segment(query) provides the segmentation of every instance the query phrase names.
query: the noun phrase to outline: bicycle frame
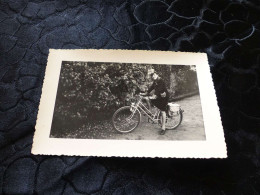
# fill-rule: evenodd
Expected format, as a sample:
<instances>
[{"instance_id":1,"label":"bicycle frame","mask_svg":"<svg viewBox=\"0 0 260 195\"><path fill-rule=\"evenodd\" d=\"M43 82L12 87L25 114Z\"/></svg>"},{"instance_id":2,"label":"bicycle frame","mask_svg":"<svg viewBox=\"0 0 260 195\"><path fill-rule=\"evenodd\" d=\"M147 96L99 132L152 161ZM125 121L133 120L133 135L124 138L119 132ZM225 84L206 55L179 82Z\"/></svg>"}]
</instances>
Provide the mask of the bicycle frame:
<instances>
[{"instance_id":1,"label":"bicycle frame","mask_svg":"<svg viewBox=\"0 0 260 195\"><path fill-rule=\"evenodd\" d=\"M137 110L140 112L141 111L149 118L154 122L158 122L160 120L158 116L160 111L158 110L154 115L142 102L143 98L144 99L143 97L139 95L140 98L139 99L137 102L138 103L132 103L131 108L132 110L133 108L132 115L130 117L131 119Z\"/></svg>"}]
</instances>

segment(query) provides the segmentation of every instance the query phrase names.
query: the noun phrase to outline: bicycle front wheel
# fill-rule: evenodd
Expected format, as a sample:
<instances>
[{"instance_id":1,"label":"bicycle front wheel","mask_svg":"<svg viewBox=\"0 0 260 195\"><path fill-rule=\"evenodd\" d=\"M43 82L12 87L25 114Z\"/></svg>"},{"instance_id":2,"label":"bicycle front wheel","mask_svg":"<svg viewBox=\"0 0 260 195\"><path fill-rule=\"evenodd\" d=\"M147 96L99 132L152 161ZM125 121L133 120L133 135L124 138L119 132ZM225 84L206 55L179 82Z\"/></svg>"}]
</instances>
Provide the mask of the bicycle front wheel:
<instances>
[{"instance_id":1,"label":"bicycle front wheel","mask_svg":"<svg viewBox=\"0 0 260 195\"><path fill-rule=\"evenodd\" d=\"M119 132L124 133L128 133L134 130L139 124L141 119L141 115L139 111L137 110L134 112L131 111L130 106L125 106L123 107L118 109L114 114L112 118L113 127Z\"/></svg>"}]
</instances>

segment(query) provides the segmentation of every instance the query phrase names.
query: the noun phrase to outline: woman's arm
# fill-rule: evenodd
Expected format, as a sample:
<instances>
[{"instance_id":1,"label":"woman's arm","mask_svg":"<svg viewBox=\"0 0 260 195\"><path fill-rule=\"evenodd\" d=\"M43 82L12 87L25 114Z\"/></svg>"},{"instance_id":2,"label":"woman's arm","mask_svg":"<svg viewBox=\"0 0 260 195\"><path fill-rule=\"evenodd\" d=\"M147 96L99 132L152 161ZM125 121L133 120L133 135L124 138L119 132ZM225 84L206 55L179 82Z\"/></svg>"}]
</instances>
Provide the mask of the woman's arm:
<instances>
[{"instance_id":1,"label":"woman's arm","mask_svg":"<svg viewBox=\"0 0 260 195\"><path fill-rule=\"evenodd\" d=\"M149 89L148 88L147 94L151 94L150 93L154 88L154 82Z\"/></svg>"}]
</instances>

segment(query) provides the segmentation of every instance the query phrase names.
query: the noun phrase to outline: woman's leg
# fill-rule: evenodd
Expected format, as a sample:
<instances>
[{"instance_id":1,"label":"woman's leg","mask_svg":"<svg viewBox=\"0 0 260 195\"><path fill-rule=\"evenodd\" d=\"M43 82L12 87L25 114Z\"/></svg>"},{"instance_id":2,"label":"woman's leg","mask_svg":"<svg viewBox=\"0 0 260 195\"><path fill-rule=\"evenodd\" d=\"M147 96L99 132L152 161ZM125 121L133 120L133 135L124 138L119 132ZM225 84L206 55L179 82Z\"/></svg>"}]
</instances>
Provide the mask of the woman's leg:
<instances>
[{"instance_id":1,"label":"woman's leg","mask_svg":"<svg viewBox=\"0 0 260 195\"><path fill-rule=\"evenodd\" d=\"M166 116L166 112L164 111L161 112L162 116L162 131L160 133L161 135L165 134L165 130Z\"/></svg>"},{"instance_id":2,"label":"woman's leg","mask_svg":"<svg viewBox=\"0 0 260 195\"><path fill-rule=\"evenodd\" d=\"M165 128L166 124L166 113L168 102L168 97L164 98L161 99L160 111L161 109L162 121L162 129L160 133L162 135L164 135L166 131L166 126Z\"/></svg>"},{"instance_id":3,"label":"woman's leg","mask_svg":"<svg viewBox=\"0 0 260 195\"><path fill-rule=\"evenodd\" d=\"M167 100L165 99L161 99L163 98L159 99L151 100L152 104L156 106L160 111L161 109L162 125L162 130L160 132L161 135L164 135L165 134L166 116L166 112Z\"/></svg>"},{"instance_id":4,"label":"woman's leg","mask_svg":"<svg viewBox=\"0 0 260 195\"><path fill-rule=\"evenodd\" d=\"M151 106L149 98L145 98L145 100L149 110L151 111Z\"/></svg>"}]
</instances>

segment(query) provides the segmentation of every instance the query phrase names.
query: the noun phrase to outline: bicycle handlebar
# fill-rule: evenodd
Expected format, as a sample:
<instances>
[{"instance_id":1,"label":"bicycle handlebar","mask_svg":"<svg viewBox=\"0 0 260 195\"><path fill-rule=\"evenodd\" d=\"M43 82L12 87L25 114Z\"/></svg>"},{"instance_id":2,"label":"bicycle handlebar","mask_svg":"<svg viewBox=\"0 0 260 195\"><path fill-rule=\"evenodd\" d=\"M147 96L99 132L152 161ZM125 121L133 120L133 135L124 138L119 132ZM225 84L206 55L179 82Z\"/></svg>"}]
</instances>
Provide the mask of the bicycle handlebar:
<instances>
[{"instance_id":1,"label":"bicycle handlebar","mask_svg":"<svg viewBox=\"0 0 260 195\"><path fill-rule=\"evenodd\" d=\"M141 97L148 97L150 99L156 99L156 95L154 98L154 95L152 95L144 94L144 95L139 93L138 96Z\"/></svg>"}]
</instances>

